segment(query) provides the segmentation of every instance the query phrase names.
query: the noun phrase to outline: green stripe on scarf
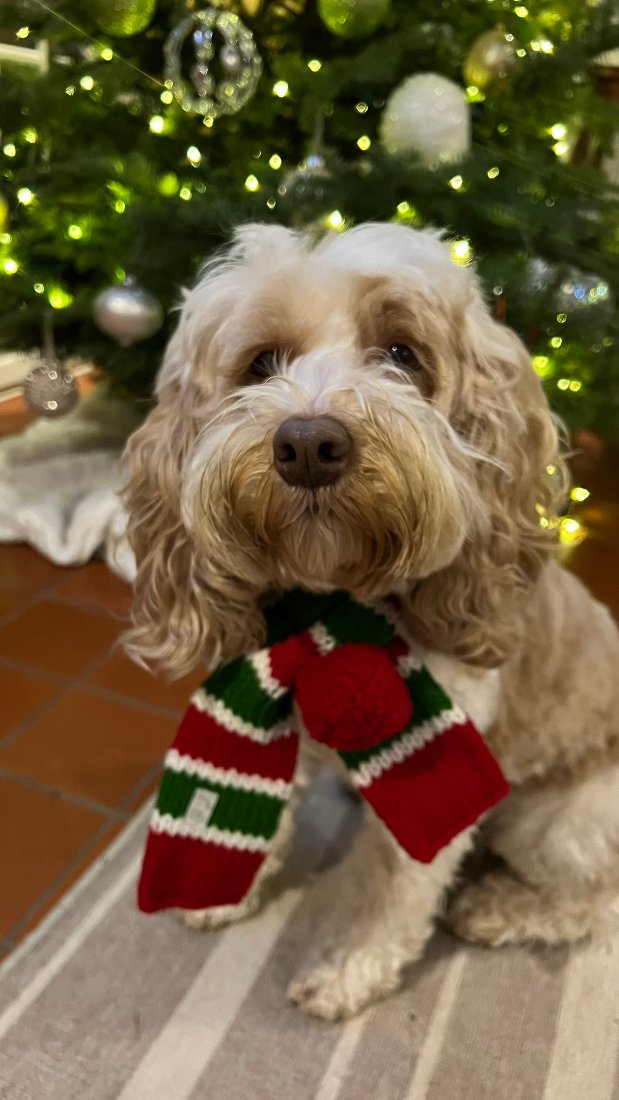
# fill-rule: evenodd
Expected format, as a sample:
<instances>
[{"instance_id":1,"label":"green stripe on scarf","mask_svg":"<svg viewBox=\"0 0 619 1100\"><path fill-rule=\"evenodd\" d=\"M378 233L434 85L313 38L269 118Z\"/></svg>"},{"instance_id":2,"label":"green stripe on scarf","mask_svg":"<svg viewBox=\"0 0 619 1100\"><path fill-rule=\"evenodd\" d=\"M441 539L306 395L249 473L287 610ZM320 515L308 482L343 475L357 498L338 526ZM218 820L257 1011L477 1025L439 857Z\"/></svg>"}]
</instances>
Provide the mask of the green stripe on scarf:
<instances>
[{"instance_id":1,"label":"green stripe on scarf","mask_svg":"<svg viewBox=\"0 0 619 1100\"><path fill-rule=\"evenodd\" d=\"M275 833L283 807L282 799L263 793L222 786L211 781L199 779L187 774L166 770L163 776L157 804L158 812L181 819L186 813L194 793L199 789L205 789L225 796L216 805L207 824L223 830L237 831L270 839Z\"/></svg>"}]
</instances>

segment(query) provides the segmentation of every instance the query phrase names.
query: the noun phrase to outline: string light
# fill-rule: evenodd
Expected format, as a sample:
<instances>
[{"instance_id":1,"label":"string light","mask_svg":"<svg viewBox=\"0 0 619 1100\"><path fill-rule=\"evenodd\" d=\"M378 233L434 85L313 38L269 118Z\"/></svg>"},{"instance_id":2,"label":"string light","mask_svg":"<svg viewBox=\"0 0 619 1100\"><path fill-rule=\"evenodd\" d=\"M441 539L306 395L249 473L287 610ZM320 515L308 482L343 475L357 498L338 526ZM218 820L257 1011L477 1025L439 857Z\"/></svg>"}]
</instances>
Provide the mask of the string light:
<instances>
[{"instance_id":1,"label":"string light","mask_svg":"<svg viewBox=\"0 0 619 1100\"><path fill-rule=\"evenodd\" d=\"M322 67L322 62L317 59L311 59L307 64L311 72L316 73L320 71Z\"/></svg>"},{"instance_id":2,"label":"string light","mask_svg":"<svg viewBox=\"0 0 619 1100\"><path fill-rule=\"evenodd\" d=\"M114 58L114 53L112 49L108 47L104 47L100 53L101 58L105 61L110 61Z\"/></svg>"},{"instance_id":3,"label":"string light","mask_svg":"<svg viewBox=\"0 0 619 1100\"><path fill-rule=\"evenodd\" d=\"M179 196L183 201L189 201L192 197L192 193L191 189L187 186L180 187Z\"/></svg>"},{"instance_id":4,"label":"string light","mask_svg":"<svg viewBox=\"0 0 619 1100\"><path fill-rule=\"evenodd\" d=\"M573 516L565 516L560 519L558 526L559 534L559 539L562 545L567 546L573 546L579 544L586 536L586 530L582 524Z\"/></svg>"},{"instance_id":5,"label":"string light","mask_svg":"<svg viewBox=\"0 0 619 1100\"><path fill-rule=\"evenodd\" d=\"M534 368L539 377L543 378L548 376L551 373L552 369L549 358L547 356L539 355L535 355L532 360Z\"/></svg>"},{"instance_id":6,"label":"string light","mask_svg":"<svg viewBox=\"0 0 619 1100\"><path fill-rule=\"evenodd\" d=\"M360 114L365 114L368 110L368 104L364 102L358 102L355 106L355 111Z\"/></svg>"},{"instance_id":7,"label":"string light","mask_svg":"<svg viewBox=\"0 0 619 1100\"><path fill-rule=\"evenodd\" d=\"M357 145L361 151L366 151L370 148L371 144L371 138L367 135L361 135L357 141Z\"/></svg>"},{"instance_id":8,"label":"string light","mask_svg":"<svg viewBox=\"0 0 619 1100\"><path fill-rule=\"evenodd\" d=\"M567 391L570 383L568 378L561 378L557 380L557 388L562 391Z\"/></svg>"},{"instance_id":9,"label":"string light","mask_svg":"<svg viewBox=\"0 0 619 1100\"><path fill-rule=\"evenodd\" d=\"M550 339L549 344L552 348L559 349L562 345L563 341L561 337L555 336Z\"/></svg>"},{"instance_id":10,"label":"string light","mask_svg":"<svg viewBox=\"0 0 619 1100\"><path fill-rule=\"evenodd\" d=\"M80 80L80 85L83 90L88 91L92 90L94 86L94 78L90 75L84 75Z\"/></svg>"},{"instance_id":11,"label":"string light","mask_svg":"<svg viewBox=\"0 0 619 1100\"><path fill-rule=\"evenodd\" d=\"M67 229L67 233L68 237L74 240L80 240L83 236L83 229L77 224L74 223L69 225Z\"/></svg>"},{"instance_id":12,"label":"string light","mask_svg":"<svg viewBox=\"0 0 619 1100\"><path fill-rule=\"evenodd\" d=\"M114 207L115 211L119 214L125 213L126 206L125 202L121 199L115 200Z\"/></svg>"},{"instance_id":13,"label":"string light","mask_svg":"<svg viewBox=\"0 0 619 1100\"><path fill-rule=\"evenodd\" d=\"M289 86L287 82L283 80L279 80L274 83L272 91L274 95L279 98L283 98L287 96L289 92Z\"/></svg>"},{"instance_id":14,"label":"string light","mask_svg":"<svg viewBox=\"0 0 619 1100\"><path fill-rule=\"evenodd\" d=\"M170 90L166 89L160 94L160 99L162 103L168 105L172 103L174 98L173 94Z\"/></svg>"},{"instance_id":15,"label":"string light","mask_svg":"<svg viewBox=\"0 0 619 1100\"><path fill-rule=\"evenodd\" d=\"M281 157L277 154L273 154L270 158L268 163L272 169L277 170L281 168L282 162Z\"/></svg>"},{"instance_id":16,"label":"string light","mask_svg":"<svg viewBox=\"0 0 619 1100\"><path fill-rule=\"evenodd\" d=\"M26 127L22 132L22 136L27 143L32 144L36 143L38 139L38 134L37 130L33 127Z\"/></svg>"},{"instance_id":17,"label":"string light","mask_svg":"<svg viewBox=\"0 0 619 1100\"><path fill-rule=\"evenodd\" d=\"M152 115L149 121L149 128L152 133L159 134L163 132L165 124L163 116L158 115Z\"/></svg>"},{"instance_id":18,"label":"string light","mask_svg":"<svg viewBox=\"0 0 619 1100\"><path fill-rule=\"evenodd\" d=\"M0 235L0 243L5 244L10 244L12 239L11 234L6 232Z\"/></svg>"},{"instance_id":19,"label":"string light","mask_svg":"<svg viewBox=\"0 0 619 1100\"><path fill-rule=\"evenodd\" d=\"M500 169L497 167L492 167L487 171L487 175L489 179L495 179L500 173Z\"/></svg>"},{"instance_id":20,"label":"string light","mask_svg":"<svg viewBox=\"0 0 619 1100\"><path fill-rule=\"evenodd\" d=\"M338 231L343 229L345 224L343 216L339 210L333 210L326 218L326 223L330 228Z\"/></svg>"},{"instance_id":21,"label":"string light","mask_svg":"<svg viewBox=\"0 0 619 1100\"><path fill-rule=\"evenodd\" d=\"M463 179L461 175L456 175L449 180L449 186L456 191L461 189L463 185Z\"/></svg>"},{"instance_id":22,"label":"string light","mask_svg":"<svg viewBox=\"0 0 619 1100\"><path fill-rule=\"evenodd\" d=\"M275 208L276 204L276 200L272 198L271 198L267 200L266 205L271 210Z\"/></svg>"},{"instance_id":23,"label":"string light","mask_svg":"<svg viewBox=\"0 0 619 1100\"><path fill-rule=\"evenodd\" d=\"M454 262L462 266L466 266L469 262L472 255L472 251L470 243L467 239L461 238L451 243L451 257Z\"/></svg>"},{"instance_id":24,"label":"string light","mask_svg":"<svg viewBox=\"0 0 619 1100\"><path fill-rule=\"evenodd\" d=\"M69 96L73 96L75 94L75 90L76 90L74 85L68 85L65 89L65 94Z\"/></svg>"},{"instance_id":25,"label":"string light","mask_svg":"<svg viewBox=\"0 0 619 1100\"><path fill-rule=\"evenodd\" d=\"M571 489L570 498L577 503L581 503L585 501L589 498L590 494L589 490L583 487L576 486Z\"/></svg>"},{"instance_id":26,"label":"string light","mask_svg":"<svg viewBox=\"0 0 619 1100\"><path fill-rule=\"evenodd\" d=\"M29 36L30 32L29 26L21 26L16 32L16 37L20 39L25 39Z\"/></svg>"},{"instance_id":27,"label":"string light","mask_svg":"<svg viewBox=\"0 0 619 1100\"><path fill-rule=\"evenodd\" d=\"M200 164L202 157L200 150L195 146L191 146L187 148L186 155L189 161L193 166L197 166Z\"/></svg>"},{"instance_id":28,"label":"string light","mask_svg":"<svg viewBox=\"0 0 619 1100\"><path fill-rule=\"evenodd\" d=\"M8 143L3 147L3 151L6 156L12 158L16 156L16 146L12 143Z\"/></svg>"},{"instance_id":29,"label":"string light","mask_svg":"<svg viewBox=\"0 0 619 1100\"><path fill-rule=\"evenodd\" d=\"M563 313L561 313L556 315L556 319L558 323L562 324L566 323L567 319L567 314Z\"/></svg>"},{"instance_id":30,"label":"string light","mask_svg":"<svg viewBox=\"0 0 619 1100\"><path fill-rule=\"evenodd\" d=\"M552 147L553 151L557 157L561 157L565 155L569 152L569 143L566 141L557 141Z\"/></svg>"},{"instance_id":31,"label":"string light","mask_svg":"<svg viewBox=\"0 0 619 1100\"><path fill-rule=\"evenodd\" d=\"M523 5L519 5L514 8L514 14L519 18L523 18L523 19L527 17L529 13L527 7Z\"/></svg>"},{"instance_id":32,"label":"string light","mask_svg":"<svg viewBox=\"0 0 619 1100\"><path fill-rule=\"evenodd\" d=\"M45 290L45 287L43 283L38 282L34 284L33 283L33 288L36 294L43 294Z\"/></svg>"},{"instance_id":33,"label":"string light","mask_svg":"<svg viewBox=\"0 0 619 1100\"><path fill-rule=\"evenodd\" d=\"M567 133L567 129L565 125L561 123L556 123L548 131L551 136L557 141L562 139L566 137Z\"/></svg>"},{"instance_id":34,"label":"string light","mask_svg":"<svg viewBox=\"0 0 619 1100\"><path fill-rule=\"evenodd\" d=\"M582 383L576 379L572 379L569 384L570 391L575 393L580 391L582 387Z\"/></svg>"},{"instance_id":35,"label":"string light","mask_svg":"<svg viewBox=\"0 0 619 1100\"><path fill-rule=\"evenodd\" d=\"M178 177L173 173L167 173L159 179L158 189L161 194L168 196L175 195L179 189L179 184Z\"/></svg>"},{"instance_id":36,"label":"string light","mask_svg":"<svg viewBox=\"0 0 619 1100\"><path fill-rule=\"evenodd\" d=\"M34 197L34 193L27 187L22 187L17 192L17 198L19 202L23 205L28 205L32 203Z\"/></svg>"},{"instance_id":37,"label":"string light","mask_svg":"<svg viewBox=\"0 0 619 1100\"><path fill-rule=\"evenodd\" d=\"M10 275L17 273L18 269L18 263L12 257L8 257L3 261L2 266L5 274Z\"/></svg>"},{"instance_id":38,"label":"string light","mask_svg":"<svg viewBox=\"0 0 619 1100\"><path fill-rule=\"evenodd\" d=\"M55 309L63 309L71 305L74 300L73 296L68 292L59 286L51 288L47 296L49 304Z\"/></svg>"},{"instance_id":39,"label":"string light","mask_svg":"<svg viewBox=\"0 0 619 1100\"><path fill-rule=\"evenodd\" d=\"M258 180L255 175L251 174L246 178L244 185L246 190L250 192L257 192L260 188L260 184Z\"/></svg>"}]
</instances>

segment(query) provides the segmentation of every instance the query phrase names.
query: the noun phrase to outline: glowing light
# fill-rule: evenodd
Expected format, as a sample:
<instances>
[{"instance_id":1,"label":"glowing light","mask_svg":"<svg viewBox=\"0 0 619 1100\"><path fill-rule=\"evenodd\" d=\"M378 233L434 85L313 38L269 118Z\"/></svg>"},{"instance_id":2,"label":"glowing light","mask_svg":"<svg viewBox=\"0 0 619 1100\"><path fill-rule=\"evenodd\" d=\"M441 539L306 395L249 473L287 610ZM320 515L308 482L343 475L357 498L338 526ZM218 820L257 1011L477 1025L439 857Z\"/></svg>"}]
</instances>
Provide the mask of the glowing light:
<instances>
[{"instance_id":1,"label":"glowing light","mask_svg":"<svg viewBox=\"0 0 619 1100\"><path fill-rule=\"evenodd\" d=\"M22 135L26 142L30 144L36 143L38 139L38 134L37 130L33 127L27 127L22 131Z\"/></svg>"},{"instance_id":2,"label":"glowing light","mask_svg":"<svg viewBox=\"0 0 619 1100\"><path fill-rule=\"evenodd\" d=\"M13 258L9 257L4 260L2 264L3 271L8 275L14 275L18 270L18 264Z\"/></svg>"},{"instance_id":3,"label":"glowing light","mask_svg":"<svg viewBox=\"0 0 619 1100\"><path fill-rule=\"evenodd\" d=\"M268 163L272 169L277 170L281 168L282 162L281 157L277 154L273 154L270 158Z\"/></svg>"},{"instance_id":4,"label":"glowing light","mask_svg":"<svg viewBox=\"0 0 619 1100\"><path fill-rule=\"evenodd\" d=\"M582 384L580 380L574 379L570 381L569 386L570 391L575 393L580 391L582 387Z\"/></svg>"},{"instance_id":5,"label":"glowing light","mask_svg":"<svg viewBox=\"0 0 619 1100\"><path fill-rule=\"evenodd\" d=\"M287 96L289 92L289 86L287 82L283 80L279 80L274 83L272 91L274 95L279 98L283 98Z\"/></svg>"},{"instance_id":6,"label":"glowing light","mask_svg":"<svg viewBox=\"0 0 619 1100\"><path fill-rule=\"evenodd\" d=\"M551 347L556 349L562 346L563 341L561 337L555 336L550 339L549 344Z\"/></svg>"},{"instance_id":7,"label":"glowing light","mask_svg":"<svg viewBox=\"0 0 619 1100\"><path fill-rule=\"evenodd\" d=\"M79 225L75 224L70 224L67 229L67 234L71 239L78 240L83 237L83 229Z\"/></svg>"},{"instance_id":8,"label":"glowing light","mask_svg":"<svg viewBox=\"0 0 619 1100\"><path fill-rule=\"evenodd\" d=\"M34 194L29 188L25 187L21 188L17 191L17 198L19 202L23 205L30 205L34 198Z\"/></svg>"},{"instance_id":9,"label":"glowing light","mask_svg":"<svg viewBox=\"0 0 619 1100\"><path fill-rule=\"evenodd\" d=\"M520 47L516 49L516 55L520 58L526 57L526 51L524 48Z\"/></svg>"},{"instance_id":10,"label":"glowing light","mask_svg":"<svg viewBox=\"0 0 619 1100\"><path fill-rule=\"evenodd\" d=\"M517 17L522 18L526 18L529 13L527 7L523 5L519 5L514 8L514 13Z\"/></svg>"},{"instance_id":11,"label":"glowing light","mask_svg":"<svg viewBox=\"0 0 619 1100\"><path fill-rule=\"evenodd\" d=\"M471 85L466 88L467 97L474 98L479 92L479 88L475 85Z\"/></svg>"},{"instance_id":12,"label":"glowing light","mask_svg":"<svg viewBox=\"0 0 619 1100\"><path fill-rule=\"evenodd\" d=\"M561 313L556 315L556 319L558 323L562 324L566 323L567 319L567 314L563 313Z\"/></svg>"},{"instance_id":13,"label":"glowing light","mask_svg":"<svg viewBox=\"0 0 619 1100\"><path fill-rule=\"evenodd\" d=\"M316 73L320 71L322 67L322 62L317 59L311 59L307 64L311 72Z\"/></svg>"},{"instance_id":14,"label":"glowing light","mask_svg":"<svg viewBox=\"0 0 619 1100\"><path fill-rule=\"evenodd\" d=\"M276 200L271 198L267 200L266 205L271 210L275 208L276 204Z\"/></svg>"},{"instance_id":15,"label":"glowing light","mask_svg":"<svg viewBox=\"0 0 619 1100\"><path fill-rule=\"evenodd\" d=\"M545 38L538 41L539 48L543 53L549 55L554 53L554 44L548 39Z\"/></svg>"},{"instance_id":16,"label":"glowing light","mask_svg":"<svg viewBox=\"0 0 619 1100\"><path fill-rule=\"evenodd\" d=\"M590 495L590 491L583 487L576 486L572 488L570 495L571 499L576 502L581 503L588 499Z\"/></svg>"},{"instance_id":17,"label":"glowing light","mask_svg":"<svg viewBox=\"0 0 619 1100\"><path fill-rule=\"evenodd\" d=\"M366 151L370 148L371 144L371 138L367 135L361 135L357 141L357 145L361 151Z\"/></svg>"},{"instance_id":18,"label":"glowing light","mask_svg":"<svg viewBox=\"0 0 619 1100\"><path fill-rule=\"evenodd\" d=\"M550 373L551 369L549 358L547 356L539 355L535 355L532 360L534 368L539 377L545 377Z\"/></svg>"},{"instance_id":19,"label":"glowing light","mask_svg":"<svg viewBox=\"0 0 619 1100\"><path fill-rule=\"evenodd\" d=\"M101 51L100 55L103 60L107 61L111 61L114 57L114 53L112 49L108 47L104 47Z\"/></svg>"},{"instance_id":20,"label":"glowing light","mask_svg":"<svg viewBox=\"0 0 619 1100\"><path fill-rule=\"evenodd\" d=\"M202 157L200 150L195 146L191 146L187 148L186 153L187 158L192 165L196 166L200 164Z\"/></svg>"},{"instance_id":21,"label":"glowing light","mask_svg":"<svg viewBox=\"0 0 619 1100\"><path fill-rule=\"evenodd\" d=\"M469 262L472 255L472 251L470 243L467 239L462 238L452 242L451 247L451 257L453 261L462 266L466 266Z\"/></svg>"},{"instance_id":22,"label":"glowing light","mask_svg":"<svg viewBox=\"0 0 619 1100\"><path fill-rule=\"evenodd\" d=\"M206 116L203 120L203 125L207 128L212 128L214 124L214 119L210 116Z\"/></svg>"},{"instance_id":23,"label":"glowing light","mask_svg":"<svg viewBox=\"0 0 619 1100\"><path fill-rule=\"evenodd\" d=\"M21 26L16 32L16 37L20 39L25 39L29 36L30 32L29 26Z\"/></svg>"},{"instance_id":24,"label":"glowing light","mask_svg":"<svg viewBox=\"0 0 619 1100\"><path fill-rule=\"evenodd\" d=\"M159 134L163 132L165 123L163 117L159 115L152 115L149 121L149 128L151 132Z\"/></svg>"},{"instance_id":25,"label":"glowing light","mask_svg":"<svg viewBox=\"0 0 619 1100\"><path fill-rule=\"evenodd\" d=\"M80 85L83 90L88 91L92 90L94 86L94 80L92 76L88 75L84 75L80 80Z\"/></svg>"},{"instance_id":26,"label":"glowing light","mask_svg":"<svg viewBox=\"0 0 619 1100\"><path fill-rule=\"evenodd\" d=\"M179 188L179 184L178 177L173 173L168 173L160 178L158 186L160 193L167 196L171 196L176 194Z\"/></svg>"},{"instance_id":27,"label":"glowing light","mask_svg":"<svg viewBox=\"0 0 619 1100\"><path fill-rule=\"evenodd\" d=\"M3 151L6 156L12 158L16 156L16 146L12 143L8 143L3 147Z\"/></svg>"},{"instance_id":28,"label":"glowing light","mask_svg":"<svg viewBox=\"0 0 619 1100\"><path fill-rule=\"evenodd\" d=\"M549 476L552 476L557 473L557 469L556 465L552 464L548 464L546 468L546 471Z\"/></svg>"},{"instance_id":29,"label":"glowing light","mask_svg":"<svg viewBox=\"0 0 619 1100\"><path fill-rule=\"evenodd\" d=\"M161 102L167 105L171 104L174 98L173 94L170 90L166 89L160 94L160 98Z\"/></svg>"},{"instance_id":30,"label":"glowing light","mask_svg":"<svg viewBox=\"0 0 619 1100\"><path fill-rule=\"evenodd\" d=\"M0 244L10 244L12 239L11 234L7 232L0 235Z\"/></svg>"},{"instance_id":31,"label":"glowing light","mask_svg":"<svg viewBox=\"0 0 619 1100\"><path fill-rule=\"evenodd\" d=\"M355 106L356 112L360 114L365 114L368 110L368 104L364 102L358 102Z\"/></svg>"},{"instance_id":32,"label":"glowing light","mask_svg":"<svg viewBox=\"0 0 619 1100\"><path fill-rule=\"evenodd\" d=\"M192 192L190 188L186 186L181 187L179 192L179 196L183 201L187 201L191 200L192 196Z\"/></svg>"},{"instance_id":33,"label":"glowing light","mask_svg":"<svg viewBox=\"0 0 619 1100\"><path fill-rule=\"evenodd\" d=\"M74 299L72 295L59 286L57 286L50 289L47 296L50 304L54 309L63 309L71 305Z\"/></svg>"},{"instance_id":34,"label":"glowing light","mask_svg":"<svg viewBox=\"0 0 619 1100\"><path fill-rule=\"evenodd\" d=\"M76 90L74 85L69 85L65 87L65 92L68 96L72 96L75 94L75 90Z\"/></svg>"},{"instance_id":35,"label":"glowing light","mask_svg":"<svg viewBox=\"0 0 619 1100\"><path fill-rule=\"evenodd\" d=\"M565 125L561 123L557 123L552 126L549 131L550 135L557 141L565 138L567 133L567 129Z\"/></svg>"},{"instance_id":36,"label":"glowing light","mask_svg":"<svg viewBox=\"0 0 619 1100\"><path fill-rule=\"evenodd\" d=\"M45 289L45 287L43 283L38 282L33 285L33 288L35 292L35 293L40 294L44 293Z\"/></svg>"},{"instance_id":37,"label":"glowing light","mask_svg":"<svg viewBox=\"0 0 619 1100\"><path fill-rule=\"evenodd\" d=\"M463 185L463 179L461 175L456 175L449 180L449 186L456 191L461 189Z\"/></svg>"},{"instance_id":38,"label":"glowing light","mask_svg":"<svg viewBox=\"0 0 619 1100\"><path fill-rule=\"evenodd\" d=\"M260 184L258 180L255 175L251 174L246 178L244 185L246 190L250 192L257 192L260 188Z\"/></svg>"},{"instance_id":39,"label":"glowing light","mask_svg":"<svg viewBox=\"0 0 619 1100\"><path fill-rule=\"evenodd\" d=\"M586 530L582 524L574 517L570 516L565 516L560 519L558 527L559 533L559 539L562 545L567 546L571 546L579 544L586 536Z\"/></svg>"},{"instance_id":40,"label":"glowing light","mask_svg":"<svg viewBox=\"0 0 619 1100\"><path fill-rule=\"evenodd\" d=\"M553 146L553 151L557 157L561 157L565 155L569 152L569 143L566 141L557 141Z\"/></svg>"},{"instance_id":41,"label":"glowing light","mask_svg":"<svg viewBox=\"0 0 619 1100\"><path fill-rule=\"evenodd\" d=\"M344 219L339 210L334 210L326 217L326 222L329 227L335 230L341 230L344 226Z\"/></svg>"},{"instance_id":42,"label":"glowing light","mask_svg":"<svg viewBox=\"0 0 619 1100\"><path fill-rule=\"evenodd\" d=\"M568 391L570 383L569 379L565 378L560 378L557 382L557 388L562 391Z\"/></svg>"},{"instance_id":43,"label":"glowing light","mask_svg":"<svg viewBox=\"0 0 619 1100\"><path fill-rule=\"evenodd\" d=\"M119 214L125 213L126 206L125 202L121 199L115 200L114 207L115 211Z\"/></svg>"},{"instance_id":44,"label":"glowing light","mask_svg":"<svg viewBox=\"0 0 619 1100\"><path fill-rule=\"evenodd\" d=\"M495 179L500 173L500 169L497 167L492 167L487 171L487 175L489 179Z\"/></svg>"}]
</instances>

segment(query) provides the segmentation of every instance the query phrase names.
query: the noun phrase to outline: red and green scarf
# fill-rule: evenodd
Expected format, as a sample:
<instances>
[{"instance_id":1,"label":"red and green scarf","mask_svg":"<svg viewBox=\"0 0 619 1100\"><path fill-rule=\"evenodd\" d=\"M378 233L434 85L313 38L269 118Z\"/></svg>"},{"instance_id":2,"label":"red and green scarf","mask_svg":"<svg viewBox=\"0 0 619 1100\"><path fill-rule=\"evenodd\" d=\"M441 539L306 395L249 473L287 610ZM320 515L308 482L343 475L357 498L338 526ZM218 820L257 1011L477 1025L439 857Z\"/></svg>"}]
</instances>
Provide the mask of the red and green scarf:
<instances>
[{"instance_id":1,"label":"red and green scarf","mask_svg":"<svg viewBox=\"0 0 619 1100\"><path fill-rule=\"evenodd\" d=\"M298 757L300 716L307 734L335 751L346 767L351 782L413 859L429 863L442 848L506 795L509 787L496 761L468 717L454 705L396 630L390 609L363 605L342 592L321 596L295 591L267 611L267 646L216 671L195 694L165 761L163 778L147 841L138 893L139 908L148 913L169 907L200 909L242 902L273 845L284 807L290 798Z\"/></svg>"}]
</instances>

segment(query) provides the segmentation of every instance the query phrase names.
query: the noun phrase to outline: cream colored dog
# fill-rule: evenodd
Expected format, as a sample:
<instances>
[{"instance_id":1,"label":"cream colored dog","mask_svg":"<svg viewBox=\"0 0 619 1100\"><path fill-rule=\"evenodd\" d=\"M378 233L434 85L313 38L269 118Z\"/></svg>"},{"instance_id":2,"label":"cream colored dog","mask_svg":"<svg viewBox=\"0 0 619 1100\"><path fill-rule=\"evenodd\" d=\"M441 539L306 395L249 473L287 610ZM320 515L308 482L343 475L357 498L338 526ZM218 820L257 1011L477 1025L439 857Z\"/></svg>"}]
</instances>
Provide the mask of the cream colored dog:
<instances>
[{"instance_id":1,"label":"cream colored dog","mask_svg":"<svg viewBox=\"0 0 619 1100\"><path fill-rule=\"evenodd\" d=\"M481 826L455 839L428 867L411 861L372 815L349 859L333 870L335 897L345 888L362 891L356 921L327 957L293 983L290 996L307 1010L331 1019L349 1015L399 985L404 968L419 957L464 856L479 835L504 863L456 896L446 916L456 932L473 941L494 945L535 939L551 943L575 940L598 929L619 886L619 638L608 612L553 560L552 519L565 490L558 432L523 345L487 313L472 270L454 265L440 234L371 223L317 243L279 227L252 225L239 229L230 252L210 265L185 300L158 379L156 407L130 442L130 535L139 565L129 651L176 675L231 659L263 642L262 599L269 593L300 585L315 590L346 588L362 599L397 594L412 638L424 647L431 670L483 731L513 786L511 796ZM321 754L306 742L300 788ZM191 924L214 926L226 913L192 914ZM258 904L261 882L245 904L248 913ZM281 864L281 849L266 867L270 872Z\"/></svg>"}]
</instances>

